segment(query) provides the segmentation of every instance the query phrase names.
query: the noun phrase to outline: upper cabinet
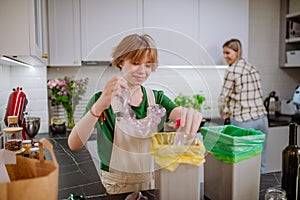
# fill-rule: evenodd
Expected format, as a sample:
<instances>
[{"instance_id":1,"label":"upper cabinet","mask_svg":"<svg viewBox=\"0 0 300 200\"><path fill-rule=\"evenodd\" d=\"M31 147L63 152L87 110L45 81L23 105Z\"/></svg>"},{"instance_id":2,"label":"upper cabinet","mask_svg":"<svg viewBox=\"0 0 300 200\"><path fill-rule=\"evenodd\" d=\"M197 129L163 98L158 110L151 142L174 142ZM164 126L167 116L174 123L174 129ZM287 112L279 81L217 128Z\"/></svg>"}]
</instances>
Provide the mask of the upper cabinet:
<instances>
[{"instance_id":1,"label":"upper cabinet","mask_svg":"<svg viewBox=\"0 0 300 200\"><path fill-rule=\"evenodd\" d=\"M80 0L48 0L48 9L49 45L49 66L81 66L81 58L80 25Z\"/></svg>"},{"instance_id":2,"label":"upper cabinet","mask_svg":"<svg viewBox=\"0 0 300 200\"><path fill-rule=\"evenodd\" d=\"M132 33L146 33L151 35L156 42L159 53L159 61L161 65L198 65L223 64L224 60L221 47L224 42L232 37L237 37L244 43L244 55L247 56L248 52L248 28L249 24L248 20L249 12L248 1L233 0L229 1L219 0L210 1L204 0L124 0L81 0L81 31L82 59L91 61L96 60L107 61L111 61L111 53L113 49L125 35ZM228 25L228 21L234 21L238 28L234 29ZM240 19L236 22L236 16Z\"/></svg>"},{"instance_id":3,"label":"upper cabinet","mask_svg":"<svg viewBox=\"0 0 300 200\"><path fill-rule=\"evenodd\" d=\"M47 56L48 51L47 42L47 0L1 0L0 13L0 24L1 28L0 47L0 55L15 56L33 56L38 58L41 62L47 63Z\"/></svg>"},{"instance_id":4,"label":"upper cabinet","mask_svg":"<svg viewBox=\"0 0 300 200\"><path fill-rule=\"evenodd\" d=\"M300 1L298 0L281 0L281 19L280 50L280 67L300 67Z\"/></svg>"},{"instance_id":5,"label":"upper cabinet","mask_svg":"<svg viewBox=\"0 0 300 200\"><path fill-rule=\"evenodd\" d=\"M201 48L198 42L199 36L199 0L193 0L177 1L169 0L144 0L143 13L143 22L144 32L148 33L153 37L157 44L159 55L159 61L161 65L178 64L184 65L197 64L201 63L200 56Z\"/></svg>"},{"instance_id":6,"label":"upper cabinet","mask_svg":"<svg viewBox=\"0 0 300 200\"><path fill-rule=\"evenodd\" d=\"M223 60L221 49L222 44L231 37L239 37L244 44L244 52L247 56L248 24L248 1L232 0L228 2L221 0L208 1L204 0L125 0L11 0L0 0L0 22L2 26L0 41L0 54L11 55L36 55L41 58L48 58L47 62L48 66L81 66L82 61L111 61L111 54L115 46L127 35L133 33L143 33L150 34L156 42L158 48L160 65L179 65L220 64L219 60ZM226 24L230 21L236 21L237 14L239 16L238 29L234 29Z\"/></svg>"},{"instance_id":7,"label":"upper cabinet","mask_svg":"<svg viewBox=\"0 0 300 200\"><path fill-rule=\"evenodd\" d=\"M137 32L142 26L142 1L138 0L109 0L111 1L103 0L81 0L81 30L82 60L87 60L91 61L95 60L100 61L110 61L111 59L112 48L116 46L122 38L130 32Z\"/></svg>"}]
</instances>

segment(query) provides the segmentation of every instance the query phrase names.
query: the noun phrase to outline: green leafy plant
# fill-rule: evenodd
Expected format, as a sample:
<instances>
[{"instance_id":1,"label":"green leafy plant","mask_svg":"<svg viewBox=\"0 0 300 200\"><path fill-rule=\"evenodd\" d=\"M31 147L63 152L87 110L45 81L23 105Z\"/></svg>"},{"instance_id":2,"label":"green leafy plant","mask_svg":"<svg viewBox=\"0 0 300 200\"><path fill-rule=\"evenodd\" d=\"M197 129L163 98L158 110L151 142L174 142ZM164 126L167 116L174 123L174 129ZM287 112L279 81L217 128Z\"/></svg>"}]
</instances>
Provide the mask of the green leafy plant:
<instances>
[{"instance_id":1,"label":"green leafy plant","mask_svg":"<svg viewBox=\"0 0 300 200\"><path fill-rule=\"evenodd\" d=\"M206 99L203 95L199 94L195 94L191 96L188 96L181 93L179 93L179 95L175 97L174 102L176 105L189 108L193 108L199 111L201 111L203 107L204 110L209 110L210 108L211 107L203 104L204 103Z\"/></svg>"}]
</instances>

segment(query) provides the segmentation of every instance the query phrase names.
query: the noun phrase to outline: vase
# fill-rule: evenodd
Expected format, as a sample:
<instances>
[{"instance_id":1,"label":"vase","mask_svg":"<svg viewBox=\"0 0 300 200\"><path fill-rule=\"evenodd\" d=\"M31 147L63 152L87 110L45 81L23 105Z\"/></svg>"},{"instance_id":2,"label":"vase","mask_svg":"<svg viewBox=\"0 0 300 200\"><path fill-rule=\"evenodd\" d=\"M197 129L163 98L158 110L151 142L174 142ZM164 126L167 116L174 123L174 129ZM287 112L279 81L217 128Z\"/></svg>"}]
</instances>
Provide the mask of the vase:
<instances>
[{"instance_id":1,"label":"vase","mask_svg":"<svg viewBox=\"0 0 300 200\"><path fill-rule=\"evenodd\" d=\"M66 112L67 116L67 131L71 131L74 126L75 126L75 122L73 113L71 112Z\"/></svg>"}]
</instances>

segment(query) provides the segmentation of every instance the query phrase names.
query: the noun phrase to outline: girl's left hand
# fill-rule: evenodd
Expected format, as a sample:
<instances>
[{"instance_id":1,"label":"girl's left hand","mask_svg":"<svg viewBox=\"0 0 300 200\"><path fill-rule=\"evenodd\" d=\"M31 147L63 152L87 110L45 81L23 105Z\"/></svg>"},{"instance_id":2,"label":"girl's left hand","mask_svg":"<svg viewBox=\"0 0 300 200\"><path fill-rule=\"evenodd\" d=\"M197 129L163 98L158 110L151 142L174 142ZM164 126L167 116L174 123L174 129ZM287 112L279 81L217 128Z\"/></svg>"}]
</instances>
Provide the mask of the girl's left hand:
<instances>
[{"instance_id":1,"label":"girl's left hand","mask_svg":"<svg viewBox=\"0 0 300 200\"><path fill-rule=\"evenodd\" d=\"M202 116L201 112L198 111L192 108L189 108L181 107L181 119L180 123L181 127L183 127L185 132L191 134L195 134L197 133L200 126L202 120Z\"/></svg>"}]
</instances>

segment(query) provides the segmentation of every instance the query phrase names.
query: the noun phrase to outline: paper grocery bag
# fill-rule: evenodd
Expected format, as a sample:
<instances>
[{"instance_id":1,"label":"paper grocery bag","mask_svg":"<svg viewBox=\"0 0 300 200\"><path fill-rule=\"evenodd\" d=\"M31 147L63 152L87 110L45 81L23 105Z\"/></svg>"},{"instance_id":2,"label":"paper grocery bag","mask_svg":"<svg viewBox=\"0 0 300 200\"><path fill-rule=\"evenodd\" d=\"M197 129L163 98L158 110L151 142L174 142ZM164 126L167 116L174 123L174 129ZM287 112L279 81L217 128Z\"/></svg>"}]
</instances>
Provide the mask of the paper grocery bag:
<instances>
[{"instance_id":1,"label":"paper grocery bag","mask_svg":"<svg viewBox=\"0 0 300 200\"><path fill-rule=\"evenodd\" d=\"M33 199L46 200L56 200L58 197L58 173L59 167L54 153L52 144L46 139L42 138L39 142L40 156L39 160L31 158L26 158L20 155L17 156L17 160L16 164L7 164L6 168L10 178L11 182L4 183L0 184L0 199L7 200L24 199L29 200ZM46 147L51 154L52 160L44 160L44 152L43 147Z\"/></svg>"}]
</instances>

